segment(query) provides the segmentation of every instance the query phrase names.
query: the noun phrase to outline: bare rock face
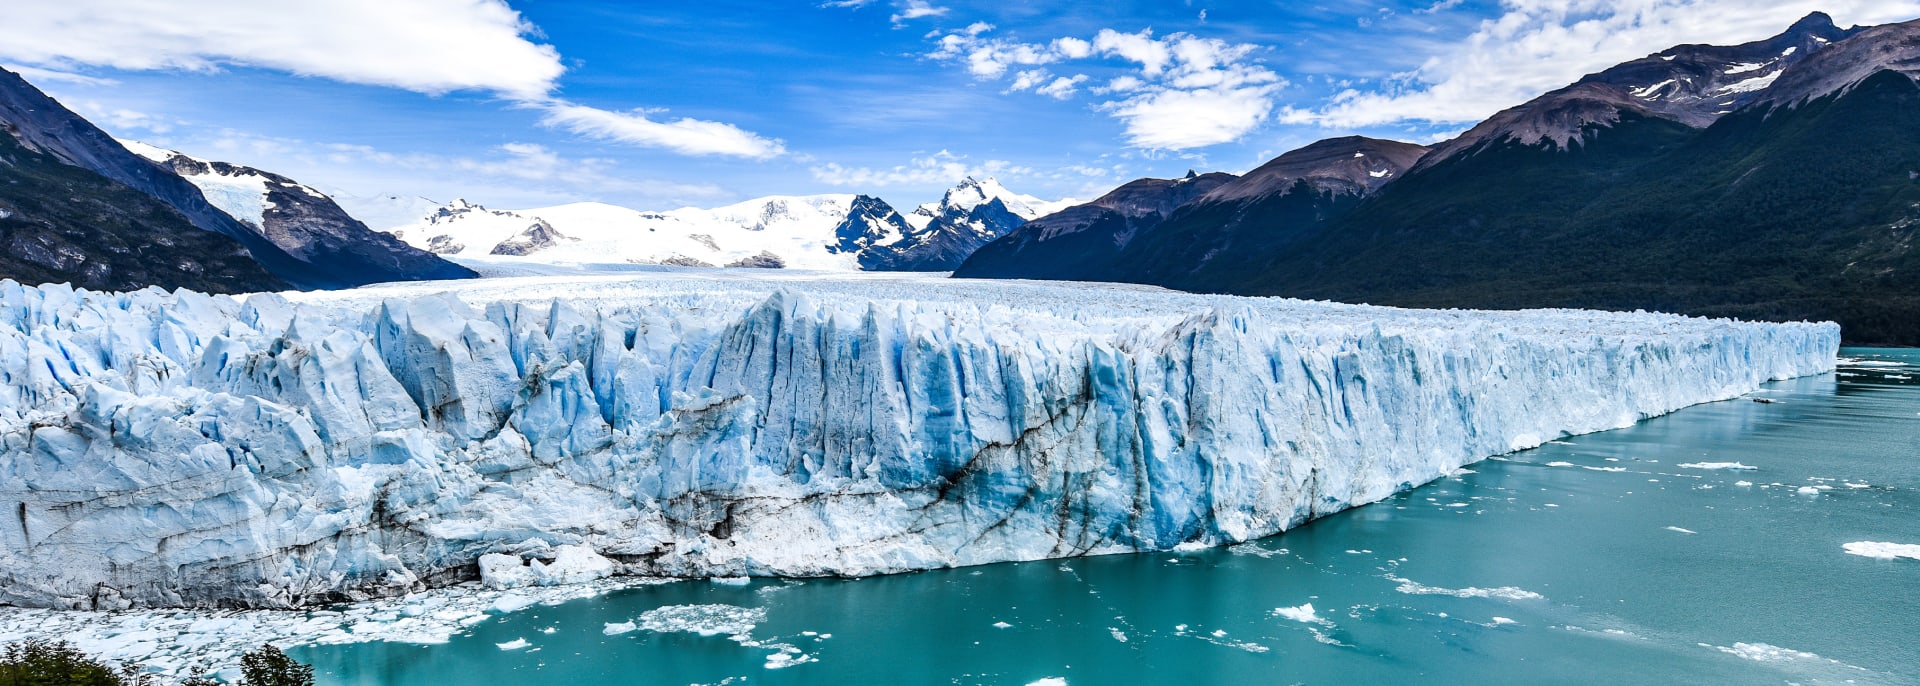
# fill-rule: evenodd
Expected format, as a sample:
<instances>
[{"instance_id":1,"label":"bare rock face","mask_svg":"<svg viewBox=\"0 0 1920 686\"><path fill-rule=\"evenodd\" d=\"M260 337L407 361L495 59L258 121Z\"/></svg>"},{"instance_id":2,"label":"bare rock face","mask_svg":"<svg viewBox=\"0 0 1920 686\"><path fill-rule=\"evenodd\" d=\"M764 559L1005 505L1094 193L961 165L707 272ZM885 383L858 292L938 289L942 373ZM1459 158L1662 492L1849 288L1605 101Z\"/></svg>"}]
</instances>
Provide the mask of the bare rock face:
<instances>
[{"instance_id":1,"label":"bare rock face","mask_svg":"<svg viewBox=\"0 0 1920 686\"><path fill-rule=\"evenodd\" d=\"M560 233L549 223L543 219L536 218L526 230L496 245L491 251L491 255L518 256L526 256L566 241L575 240ZM460 248L456 247L449 252L458 252Z\"/></svg>"},{"instance_id":2,"label":"bare rock face","mask_svg":"<svg viewBox=\"0 0 1920 686\"><path fill-rule=\"evenodd\" d=\"M1282 155L1201 197L1200 202L1241 201L1289 192L1298 182L1303 181L1318 191L1347 195L1365 195L1395 179L1417 163L1429 151L1426 146L1389 140L1354 136L1323 140Z\"/></svg>"},{"instance_id":3,"label":"bare rock face","mask_svg":"<svg viewBox=\"0 0 1920 686\"><path fill-rule=\"evenodd\" d=\"M777 255L764 251L756 255L731 262L724 266L731 268L751 268L780 269L786 266L785 261Z\"/></svg>"}]
</instances>

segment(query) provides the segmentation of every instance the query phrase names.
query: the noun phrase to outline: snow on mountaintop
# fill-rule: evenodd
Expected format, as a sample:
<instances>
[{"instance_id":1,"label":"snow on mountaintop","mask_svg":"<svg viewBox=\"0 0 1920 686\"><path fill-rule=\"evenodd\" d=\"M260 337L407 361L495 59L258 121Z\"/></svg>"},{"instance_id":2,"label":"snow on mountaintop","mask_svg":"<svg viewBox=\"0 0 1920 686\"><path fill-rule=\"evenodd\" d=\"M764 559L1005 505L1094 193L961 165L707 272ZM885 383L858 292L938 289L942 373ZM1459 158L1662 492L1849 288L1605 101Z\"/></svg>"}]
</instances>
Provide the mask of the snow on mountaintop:
<instances>
[{"instance_id":1,"label":"snow on mountaintop","mask_svg":"<svg viewBox=\"0 0 1920 686\"><path fill-rule=\"evenodd\" d=\"M444 255L466 258L513 254L502 246L545 225L556 234L545 247L525 253L528 261L555 263L625 262L709 266L736 265L764 254L774 255L785 267L850 270L857 268L853 256L833 253L834 230L848 215L856 195L774 196L712 209L685 208L663 212L645 212L603 203L586 202L516 211L493 210L458 199L418 223L393 229L393 233L411 244Z\"/></svg>"},{"instance_id":2,"label":"snow on mountaintop","mask_svg":"<svg viewBox=\"0 0 1920 686\"><path fill-rule=\"evenodd\" d=\"M361 196L343 192L333 192L329 193L343 209L375 231L387 232L393 229L416 223L445 205L440 202L425 197L406 195L383 195Z\"/></svg>"},{"instance_id":3,"label":"snow on mountaintop","mask_svg":"<svg viewBox=\"0 0 1920 686\"><path fill-rule=\"evenodd\" d=\"M712 209L689 207L667 211L640 211L608 204L588 202L522 210L493 210L460 198L411 223L391 228L389 232L416 247L464 260L509 256L508 260L488 259L488 266L510 269L511 261L555 265L623 262L691 266L781 267L802 269L855 270L882 263L908 269L928 258L913 252L963 251L962 260L972 247L1071 201L1051 202L1012 192L993 179L968 179L945 193L943 199L903 216L878 199L850 194L764 197ZM1006 212L987 211L996 199Z\"/></svg>"},{"instance_id":4,"label":"snow on mountaintop","mask_svg":"<svg viewBox=\"0 0 1920 686\"><path fill-rule=\"evenodd\" d=\"M907 219L917 230L935 218L965 213L997 199L1015 216L1028 221L1053 213L1077 203L1073 198L1050 202L1033 196L1015 193L1004 186L992 176L981 181L968 176L959 184L946 192L940 201L921 204Z\"/></svg>"},{"instance_id":5,"label":"snow on mountaintop","mask_svg":"<svg viewBox=\"0 0 1920 686\"><path fill-rule=\"evenodd\" d=\"M149 160L167 165L176 158L182 158L205 170L202 174L182 175L201 190L207 201L236 219L252 226L257 230L264 226L266 213L276 207L268 198L274 179L252 168L227 165L218 165L177 151L161 148L137 141L119 140L130 151ZM299 186L301 190L315 197L325 197L320 192L309 187Z\"/></svg>"}]
</instances>

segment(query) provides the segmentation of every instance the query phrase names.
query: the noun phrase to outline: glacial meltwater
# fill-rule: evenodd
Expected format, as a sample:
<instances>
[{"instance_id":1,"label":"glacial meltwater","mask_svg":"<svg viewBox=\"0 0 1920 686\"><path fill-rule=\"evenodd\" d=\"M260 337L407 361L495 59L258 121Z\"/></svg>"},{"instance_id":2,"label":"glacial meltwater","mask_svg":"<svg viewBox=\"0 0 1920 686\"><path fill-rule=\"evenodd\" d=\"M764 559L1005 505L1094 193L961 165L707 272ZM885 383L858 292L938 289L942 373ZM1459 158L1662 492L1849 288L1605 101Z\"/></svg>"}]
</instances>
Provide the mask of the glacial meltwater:
<instances>
[{"instance_id":1,"label":"glacial meltwater","mask_svg":"<svg viewBox=\"0 0 1920 686\"><path fill-rule=\"evenodd\" d=\"M321 684L627 684L1620 683L1920 683L1920 382L1920 351L1847 350L1839 373L1771 384L1747 398L1694 407L1621 430L1576 437L1478 464L1453 477L1262 540L1229 548L1007 564L851 580L698 580L647 586L521 610L472 625L444 644L369 643L295 648L291 654L316 665Z\"/></svg>"}]
</instances>

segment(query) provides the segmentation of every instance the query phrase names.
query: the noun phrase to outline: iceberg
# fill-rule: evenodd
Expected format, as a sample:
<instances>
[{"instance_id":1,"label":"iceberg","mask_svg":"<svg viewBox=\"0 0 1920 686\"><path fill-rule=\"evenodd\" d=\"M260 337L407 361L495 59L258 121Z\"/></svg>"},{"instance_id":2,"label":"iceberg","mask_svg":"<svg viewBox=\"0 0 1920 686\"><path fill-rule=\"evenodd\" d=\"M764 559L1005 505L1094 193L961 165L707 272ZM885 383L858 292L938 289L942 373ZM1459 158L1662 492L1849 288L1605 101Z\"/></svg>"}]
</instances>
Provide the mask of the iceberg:
<instances>
[{"instance_id":1,"label":"iceberg","mask_svg":"<svg viewBox=\"0 0 1920 686\"><path fill-rule=\"evenodd\" d=\"M988 563L1246 542L1443 477L1470 463L1568 435L1615 428L1690 405L1737 397L1767 381L1832 371L1840 334L1833 324L1760 324L1644 313L1427 311L1179 293L1137 286L956 280L909 276L670 271L392 285L333 292L211 296L187 291L104 293L0 281L0 605L108 610L136 607L294 607L408 593L483 578L496 589L608 576L857 576Z\"/></svg>"}]
</instances>

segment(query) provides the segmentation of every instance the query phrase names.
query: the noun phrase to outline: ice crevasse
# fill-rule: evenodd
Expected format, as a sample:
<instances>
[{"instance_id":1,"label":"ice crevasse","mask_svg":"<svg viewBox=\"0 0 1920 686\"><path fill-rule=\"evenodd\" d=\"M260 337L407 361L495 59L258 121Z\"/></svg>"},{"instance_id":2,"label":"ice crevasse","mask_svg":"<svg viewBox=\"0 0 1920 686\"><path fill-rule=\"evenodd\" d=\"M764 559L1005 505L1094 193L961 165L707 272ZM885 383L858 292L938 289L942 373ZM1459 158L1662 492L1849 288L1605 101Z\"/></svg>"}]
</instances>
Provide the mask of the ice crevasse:
<instances>
[{"instance_id":1,"label":"ice crevasse","mask_svg":"<svg viewBox=\"0 0 1920 686\"><path fill-rule=\"evenodd\" d=\"M1766 381L1832 370L1840 333L1832 324L1759 324L1642 313L1419 311L1086 285L892 278L817 279L671 273L396 286L323 294L98 293L0 281L0 604L106 609L140 606L294 606L399 593L475 578L485 569L493 585L573 581L616 573L699 576L855 575L1251 540L1424 483L1479 459L1744 393Z\"/></svg>"}]
</instances>

